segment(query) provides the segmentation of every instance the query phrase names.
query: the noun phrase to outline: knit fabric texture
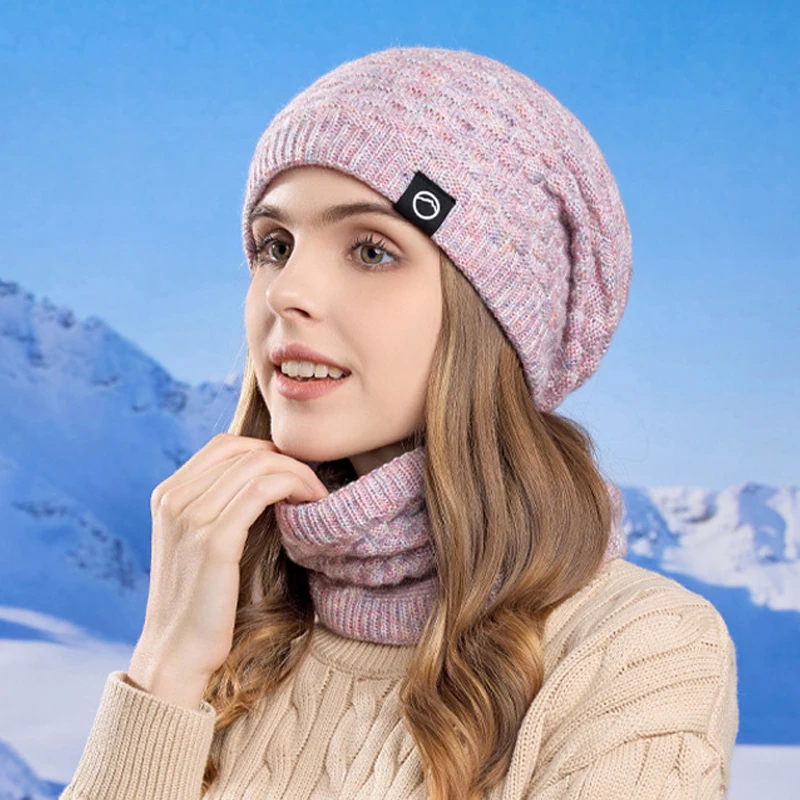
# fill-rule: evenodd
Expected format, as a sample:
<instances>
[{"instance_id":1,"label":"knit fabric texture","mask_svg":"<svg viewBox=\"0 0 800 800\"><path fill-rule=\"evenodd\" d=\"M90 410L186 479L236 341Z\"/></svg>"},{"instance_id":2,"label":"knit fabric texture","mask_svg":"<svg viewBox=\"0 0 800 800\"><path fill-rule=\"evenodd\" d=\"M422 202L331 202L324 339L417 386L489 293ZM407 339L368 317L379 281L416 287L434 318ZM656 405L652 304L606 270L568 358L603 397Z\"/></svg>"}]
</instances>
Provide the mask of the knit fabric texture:
<instances>
[{"instance_id":1,"label":"knit fabric texture","mask_svg":"<svg viewBox=\"0 0 800 800\"><path fill-rule=\"evenodd\" d=\"M581 122L548 92L529 77L492 58L461 50L425 47L398 47L372 53L334 68L292 99L273 119L259 139L249 168L242 214L243 246L252 269L256 253L249 215L272 179L282 170L304 164L328 166L353 176L388 198L399 213L429 235L473 285L519 355L532 397L540 411L550 411L595 372L624 311L632 273L632 238L616 182L600 150Z\"/></svg>"},{"instance_id":2,"label":"knit fabric texture","mask_svg":"<svg viewBox=\"0 0 800 800\"><path fill-rule=\"evenodd\" d=\"M282 500L274 506L284 548L292 560L308 569L309 589L317 615L327 628L349 638L385 644L408 645L418 643L437 597L436 563L425 499L424 479L425 447L419 447L398 456L317 501L295 504ZM624 502L617 486L606 481L615 515L604 560L625 556L628 541L622 527ZM486 603L491 603L503 580L500 574Z\"/></svg>"},{"instance_id":3,"label":"knit fabric texture","mask_svg":"<svg viewBox=\"0 0 800 800\"><path fill-rule=\"evenodd\" d=\"M723 618L706 599L665 576L616 558L599 570L592 582L559 605L547 620L543 638L543 685L523 717L508 770L483 800L618 800L626 798L684 798L722 800L737 774L729 769L738 727L736 652ZM374 800L427 800L422 759L401 714L400 693L416 648L394 647L341 637L317 623L312 633L311 651L287 681L223 731L214 731L219 714L204 700L198 709L181 706L128 684L122 670L110 672L80 762L60 800L200 800L202 776L211 749L220 762L220 774L203 800Z\"/></svg>"}]
</instances>

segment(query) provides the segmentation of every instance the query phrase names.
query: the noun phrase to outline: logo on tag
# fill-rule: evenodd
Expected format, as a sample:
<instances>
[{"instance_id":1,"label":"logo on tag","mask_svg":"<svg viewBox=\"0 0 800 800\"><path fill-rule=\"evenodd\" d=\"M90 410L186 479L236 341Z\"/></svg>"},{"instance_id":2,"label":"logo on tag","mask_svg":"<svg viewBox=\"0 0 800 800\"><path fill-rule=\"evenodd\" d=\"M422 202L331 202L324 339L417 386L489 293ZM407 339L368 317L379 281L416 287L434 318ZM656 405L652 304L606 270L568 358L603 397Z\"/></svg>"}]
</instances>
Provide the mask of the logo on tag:
<instances>
[{"instance_id":1,"label":"logo on tag","mask_svg":"<svg viewBox=\"0 0 800 800\"><path fill-rule=\"evenodd\" d=\"M412 180L398 201L392 204L395 210L430 236L438 229L455 204L455 199L420 171L416 171Z\"/></svg>"}]
</instances>

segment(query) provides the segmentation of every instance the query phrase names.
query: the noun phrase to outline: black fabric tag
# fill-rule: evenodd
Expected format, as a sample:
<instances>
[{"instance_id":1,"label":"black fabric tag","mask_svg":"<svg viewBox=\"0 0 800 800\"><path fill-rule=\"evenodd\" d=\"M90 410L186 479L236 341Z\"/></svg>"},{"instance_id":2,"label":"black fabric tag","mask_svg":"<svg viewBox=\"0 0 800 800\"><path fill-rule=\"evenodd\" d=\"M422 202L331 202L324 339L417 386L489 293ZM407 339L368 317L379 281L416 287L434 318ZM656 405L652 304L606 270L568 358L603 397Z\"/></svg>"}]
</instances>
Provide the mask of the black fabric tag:
<instances>
[{"instance_id":1,"label":"black fabric tag","mask_svg":"<svg viewBox=\"0 0 800 800\"><path fill-rule=\"evenodd\" d=\"M397 202L393 203L393 208L403 216L430 236L438 229L455 204L456 200L420 171L416 171L413 178L407 188Z\"/></svg>"}]
</instances>

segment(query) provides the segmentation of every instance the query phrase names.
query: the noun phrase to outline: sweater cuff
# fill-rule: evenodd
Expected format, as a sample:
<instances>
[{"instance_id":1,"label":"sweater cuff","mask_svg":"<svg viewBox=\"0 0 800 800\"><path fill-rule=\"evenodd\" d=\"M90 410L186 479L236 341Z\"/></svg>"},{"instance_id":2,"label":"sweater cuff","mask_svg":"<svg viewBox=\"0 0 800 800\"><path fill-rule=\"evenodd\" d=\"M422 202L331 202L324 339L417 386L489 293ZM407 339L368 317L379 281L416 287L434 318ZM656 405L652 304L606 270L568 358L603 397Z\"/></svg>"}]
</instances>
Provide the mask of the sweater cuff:
<instances>
[{"instance_id":1,"label":"sweater cuff","mask_svg":"<svg viewBox=\"0 0 800 800\"><path fill-rule=\"evenodd\" d=\"M197 710L173 704L126 683L124 671L114 671L108 675L99 707L82 756L65 796L87 797L93 800L152 800L158 796L175 800L197 800L201 795L202 779L213 739L216 716L215 707L203 700Z\"/></svg>"}]
</instances>

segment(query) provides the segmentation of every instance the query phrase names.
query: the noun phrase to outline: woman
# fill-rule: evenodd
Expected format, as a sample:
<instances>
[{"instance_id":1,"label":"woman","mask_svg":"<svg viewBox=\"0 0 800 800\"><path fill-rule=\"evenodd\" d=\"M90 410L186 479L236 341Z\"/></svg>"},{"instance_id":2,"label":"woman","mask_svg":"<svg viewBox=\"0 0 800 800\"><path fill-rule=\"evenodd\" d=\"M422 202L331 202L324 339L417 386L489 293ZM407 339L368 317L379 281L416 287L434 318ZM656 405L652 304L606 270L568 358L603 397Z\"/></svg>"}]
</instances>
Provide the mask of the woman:
<instances>
[{"instance_id":1,"label":"woman","mask_svg":"<svg viewBox=\"0 0 800 800\"><path fill-rule=\"evenodd\" d=\"M185 583L187 550L170 550L166 533L155 537L147 622L128 671L111 673L81 764L63 797L110 798L525 798L724 798L738 722L735 650L722 617L708 601L664 576L626 562L621 495L600 473L589 433L553 410L597 369L626 306L632 270L631 233L613 176L586 128L533 80L488 57L440 48L389 48L341 65L303 91L278 113L258 142L250 167L241 222L251 279L246 301L247 358L241 396L229 434L217 437L154 493L154 518L171 508L170 531L191 502L226 484L200 564L223 563L236 570L235 595L198 597ZM240 487L257 484L241 539L223 549ZM208 628L189 648L177 622L193 615ZM195 577L196 593L210 583Z\"/></svg>"}]
</instances>

